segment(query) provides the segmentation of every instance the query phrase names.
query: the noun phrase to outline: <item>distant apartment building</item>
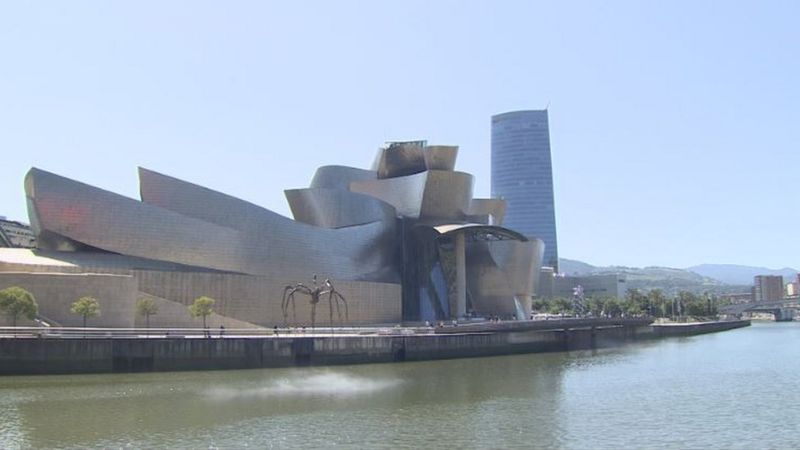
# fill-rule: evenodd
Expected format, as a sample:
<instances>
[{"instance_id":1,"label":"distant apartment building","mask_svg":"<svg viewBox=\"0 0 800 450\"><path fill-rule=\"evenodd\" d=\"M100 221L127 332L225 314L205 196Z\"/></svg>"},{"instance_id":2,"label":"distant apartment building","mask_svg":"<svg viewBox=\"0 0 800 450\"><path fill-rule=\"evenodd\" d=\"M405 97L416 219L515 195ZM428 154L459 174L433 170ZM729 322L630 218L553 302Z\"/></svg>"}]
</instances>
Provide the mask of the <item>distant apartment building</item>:
<instances>
[{"instance_id":1,"label":"distant apartment building","mask_svg":"<svg viewBox=\"0 0 800 450\"><path fill-rule=\"evenodd\" d=\"M800 272L796 276L795 280L791 281L786 284L786 297L800 297Z\"/></svg>"},{"instance_id":2,"label":"distant apartment building","mask_svg":"<svg viewBox=\"0 0 800 450\"><path fill-rule=\"evenodd\" d=\"M541 239L545 245L542 265L552 267L558 273L558 252L556 228L548 114L547 109L509 112L495 115L491 118L491 193L493 198L503 198L508 203L503 225L527 235Z\"/></svg>"},{"instance_id":3,"label":"distant apartment building","mask_svg":"<svg viewBox=\"0 0 800 450\"><path fill-rule=\"evenodd\" d=\"M798 289L800 286L795 280L794 282L790 282L786 284L786 288L785 293L786 293L786 297L797 297L799 293Z\"/></svg>"},{"instance_id":4,"label":"distant apartment building","mask_svg":"<svg viewBox=\"0 0 800 450\"><path fill-rule=\"evenodd\" d=\"M35 236L29 226L20 222L7 220L4 216L0 216L0 247L23 248L31 248L35 247Z\"/></svg>"},{"instance_id":5,"label":"distant apartment building","mask_svg":"<svg viewBox=\"0 0 800 450\"><path fill-rule=\"evenodd\" d=\"M725 304L739 304L748 303L753 301L753 292L744 292L742 293L735 293L719 294L719 300Z\"/></svg>"},{"instance_id":6,"label":"distant apartment building","mask_svg":"<svg viewBox=\"0 0 800 450\"><path fill-rule=\"evenodd\" d=\"M784 285L782 276L770 275L759 275L754 277L753 297L753 301L757 303L761 302L778 301L784 298Z\"/></svg>"},{"instance_id":7,"label":"distant apartment building","mask_svg":"<svg viewBox=\"0 0 800 450\"><path fill-rule=\"evenodd\" d=\"M626 278L624 274L604 274L602 275L576 276L556 276L554 280L553 297L572 297L575 289L579 286L582 288L584 296L597 298L608 297L623 298L627 289L626 286Z\"/></svg>"}]
</instances>

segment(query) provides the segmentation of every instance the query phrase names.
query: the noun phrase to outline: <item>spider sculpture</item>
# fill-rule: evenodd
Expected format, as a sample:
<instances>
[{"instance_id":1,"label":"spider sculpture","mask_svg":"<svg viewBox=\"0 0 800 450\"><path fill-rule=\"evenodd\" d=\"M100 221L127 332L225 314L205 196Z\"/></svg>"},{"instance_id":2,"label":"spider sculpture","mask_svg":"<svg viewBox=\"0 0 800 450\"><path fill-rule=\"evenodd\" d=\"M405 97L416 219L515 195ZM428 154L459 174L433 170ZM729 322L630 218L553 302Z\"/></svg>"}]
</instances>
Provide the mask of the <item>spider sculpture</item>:
<instances>
[{"instance_id":1,"label":"spider sculpture","mask_svg":"<svg viewBox=\"0 0 800 450\"><path fill-rule=\"evenodd\" d=\"M347 303L345 299L334 287L330 279L326 279L320 287L318 284L316 275L314 275L312 281L313 287L298 283L294 285L288 285L284 288L282 300L282 309L284 320L284 325L287 325L289 305L291 305L293 320L296 321L295 308L295 295L301 293L309 296L311 307L311 328L315 328L316 308L321 299L327 296L329 304L329 316L331 327L333 326L333 312L335 307L340 323L342 322L342 307L343 305L345 319L347 319L348 313Z\"/></svg>"}]
</instances>

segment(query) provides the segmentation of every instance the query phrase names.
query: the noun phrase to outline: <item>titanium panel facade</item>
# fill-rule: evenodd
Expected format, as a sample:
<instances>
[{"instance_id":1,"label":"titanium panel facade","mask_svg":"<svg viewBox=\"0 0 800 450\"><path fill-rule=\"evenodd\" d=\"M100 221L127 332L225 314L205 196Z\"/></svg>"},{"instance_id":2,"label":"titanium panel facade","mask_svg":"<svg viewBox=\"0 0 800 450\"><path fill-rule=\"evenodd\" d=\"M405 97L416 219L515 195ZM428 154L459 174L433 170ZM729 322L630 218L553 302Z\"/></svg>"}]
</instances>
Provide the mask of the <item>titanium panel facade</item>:
<instances>
[{"instance_id":1,"label":"titanium panel facade","mask_svg":"<svg viewBox=\"0 0 800 450\"><path fill-rule=\"evenodd\" d=\"M537 285L543 242L501 226L507 204L501 199L473 199L473 176L454 170L457 146L429 146L419 142L393 144L379 152L375 171L339 166L321 166L313 177L310 188L284 191L296 221L220 192L145 169L139 169L141 202L34 168L26 175L25 186L31 223L40 247L25 253L0 250L0 280L13 279L17 272L44 286L62 287L66 295L77 298L80 275L94 276L82 295L115 296L112 316L109 323L132 324L135 300L145 294L154 297L164 309L164 315L155 321L163 325L191 325L184 308L201 294L216 299L215 309L220 325L239 327L282 324L281 299L285 286L308 282L315 274L321 283L328 277L347 299L351 314L346 324L396 323L401 320L448 319L470 312L485 315L523 315ZM297 325L310 323L308 299L299 298ZM62 301L45 298L41 310L62 316ZM325 324L324 300L316 323ZM470 222L479 216L482 223Z\"/></svg>"},{"instance_id":2,"label":"titanium panel facade","mask_svg":"<svg viewBox=\"0 0 800 450\"><path fill-rule=\"evenodd\" d=\"M540 238L545 242L544 265L558 268L558 255L549 128L547 110L536 111L516 111L493 116L491 122L491 185L492 197L505 199L508 204L504 225L528 236Z\"/></svg>"},{"instance_id":3,"label":"titanium panel facade","mask_svg":"<svg viewBox=\"0 0 800 450\"><path fill-rule=\"evenodd\" d=\"M351 191L375 197L393 206L399 216L415 218L419 218L422 206L422 202L429 172L423 172L417 174L395 178L381 179L366 181L355 181L350 184Z\"/></svg>"},{"instance_id":4,"label":"titanium panel facade","mask_svg":"<svg viewBox=\"0 0 800 450\"><path fill-rule=\"evenodd\" d=\"M489 252L496 265L507 277L510 291L513 295L528 296L534 296L541 264L536 263L541 260L544 246L541 240L536 239L524 242L507 240L487 242Z\"/></svg>"},{"instance_id":5,"label":"titanium panel facade","mask_svg":"<svg viewBox=\"0 0 800 450\"><path fill-rule=\"evenodd\" d=\"M457 298L452 288L459 258L455 257L459 247L454 244L458 235L464 236L466 243L465 256L467 305L469 311L485 316L513 316L520 317L519 308L523 309L526 316L530 311L531 300L538 285L538 276L543 248L541 240L536 239L530 240L515 231L500 227L477 224L446 224L433 227L420 224L414 227L417 245L413 250L417 262L408 266L405 272L413 274L422 289L430 293L436 289L436 280L441 269L450 286L448 302L449 311L456 311ZM409 308L424 315L426 302L432 303L435 308L438 295L422 295L416 299L420 304L420 308ZM428 319L438 319L442 317L422 317Z\"/></svg>"},{"instance_id":6,"label":"titanium panel facade","mask_svg":"<svg viewBox=\"0 0 800 450\"><path fill-rule=\"evenodd\" d=\"M395 281L391 273L396 267L394 241L394 222L375 222L338 229L329 229L300 223L248 202L194 184L142 169L140 175L143 202L176 212L182 215L240 230L248 248L246 265L252 269L240 272L261 275L281 272L307 278L314 269L319 276L339 279L369 279L377 281Z\"/></svg>"},{"instance_id":7,"label":"titanium panel facade","mask_svg":"<svg viewBox=\"0 0 800 450\"><path fill-rule=\"evenodd\" d=\"M46 231L106 251L145 258L238 272L246 272L248 249L244 238L239 231L188 217L34 168L29 171L25 184L27 196L33 209L28 212L37 228L35 232Z\"/></svg>"},{"instance_id":8,"label":"titanium panel facade","mask_svg":"<svg viewBox=\"0 0 800 450\"><path fill-rule=\"evenodd\" d=\"M415 174L423 172L427 169L425 156L423 148L418 143L393 143L387 147L379 149L378 153L374 162L372 169L376 171L379 179L401 177Z\"/></svg>"},{"instance_id":9,"label":"titanium panel facade","mask_svg":"<svg viewBox=\"0 0 800 450\"><path fill-rule=\"evenodd\" d=\"M428 170L428 177L423 195L419 219L424 221L441 222L464 221L472 198L474 179L472 175L462 172L450 171Z\"/></svg>"},{"instance_id":10,"label":"titanium panel facade","mask_svg":"<svg viewBox=\"0 0 800 450\"><path fill-rule=\"evenodd\" d=\"M306 224L328 228L339 228L376 222L380 222L389 227L394 227L396 211L391 205L373 197L340 189L330 189L312 188L286 190L285 194L295 220Z\"/></svg>"},{"instance_id":11,"label":"titanium panel facade","mask_svg":"<svg viewBox=\"0 0 800 450\"><path fill-rule=\"evenodd\" d=\"M367 279L373 274L387 274L394 263L393 225L378 222L336 230L314 227L296 222L255 205L185 182L150 172L143 179L142 193L161 204L157 205L137 201L33 168L26 179L26 187L35 209L29 213L37 216L36 222L45 230L99 249L132 256L239 273L256 274L284 273L288 276L308 278L309 267L314 267L320 276L338 279Z\"/></svg>"},{"instance_id":12,"label":"titanium panel facade","mask_svg":"<svg viewBox=\"0 0 800 450\"><path fill-rule=\"evenodd\" d=\"M522 308L526 317L530 312L532 298L538 287L538 275L543 247L540 239L528 241L476 241L467 245L467 255L468 288L474 309L484 314L520 317L518 308Z\"/></svg>"},{"instance_id":13,"label":"titanium panel facade","mask_svg":"<svg viewBox=\"0 0 800 450\"><path fill-rule=\"evenodd\" d=\"M503 223L507 207L506 201L501 199L471 199L468 215L472 217L485 217L486 219L485 224L498 226L503 225Z\"/></svg>"},{"instance_id":14,"label":"titanium panel facade","mask_svg":"<svg viewBox=\"0 0 800 450\"><path fill-rule=\"evenodd\" d=\"M351 191L375 197L395 207L400 216L434 222L441 221L449 222L456 221L463 221L470 206L474 181L472 175L462 172L430 170L418 174L368 181L359 181L351 183Z\"/></svg>"},{"instance_id":15,"label":"titanium panel facade","mask_svg":"<svg viewBox=\"0 0 800 450\"><path fill-rule=\"evenodd\" d=\"M458 152L458 146L439 146L427 146L424 150L425 163L428 170L454 171Z\"/></svg>"},{"instance_id":16,"label":"titanium panel facade","mask_svg":"<svg viewBox=\"0 0 800 450\"><path fill-rule=\"evenodd\" d=\"M377 171L341 166L332 165L319 167L316 171L310 184L310 188L332 188L348 190L351 182L356 181L377 180Z\"/></svg>"},{"instance_id":17,"label":"titanium panel facade","mask_svg":"<svg viewBox=\"0 0 800 450\"><path fill-rule=\"evenodd\" d=\"M0 271L47 272L57 272L76 273L89 271L93 273L112 273L123 274L135 269L144 270L214 272L216 271L212 269L204 268L142 258L126 255L96 251L55 251L36 249L0 249Z\"/></svg>"}]
</instances>

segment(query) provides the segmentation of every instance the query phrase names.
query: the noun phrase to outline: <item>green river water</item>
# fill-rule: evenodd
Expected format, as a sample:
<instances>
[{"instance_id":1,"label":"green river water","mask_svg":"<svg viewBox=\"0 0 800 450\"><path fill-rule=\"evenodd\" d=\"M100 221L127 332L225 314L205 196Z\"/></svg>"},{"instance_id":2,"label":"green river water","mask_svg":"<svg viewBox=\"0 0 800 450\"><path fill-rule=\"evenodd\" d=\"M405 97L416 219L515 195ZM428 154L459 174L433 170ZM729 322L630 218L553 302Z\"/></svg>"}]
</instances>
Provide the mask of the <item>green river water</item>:
<instances>
[{"instance_id":1,"label":"green river water","mask_svg":"<svg viewBox=\"0 0 800 450\"><path fill-rule=\"evenodd\" d=\"M0 448L453 448L563 448L567 449L622 448L777 448L800 448L800 323L755 323L752 327L708 335L636 343L612 349L442 361L337 367L170 373L10 377L0 378Z\"/></svg>"}]
</instances>

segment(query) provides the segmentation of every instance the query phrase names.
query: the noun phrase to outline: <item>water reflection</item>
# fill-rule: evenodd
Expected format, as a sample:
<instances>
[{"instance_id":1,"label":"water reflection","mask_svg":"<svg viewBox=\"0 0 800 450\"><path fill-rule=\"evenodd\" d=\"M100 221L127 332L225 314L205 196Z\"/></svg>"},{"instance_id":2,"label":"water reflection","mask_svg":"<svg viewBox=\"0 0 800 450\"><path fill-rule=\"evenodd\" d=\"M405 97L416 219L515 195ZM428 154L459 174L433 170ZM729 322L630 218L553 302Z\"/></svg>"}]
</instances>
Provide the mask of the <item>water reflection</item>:
<instances>
[{"instance_id":1,"label":"water reflection","mask_svg":"<svg viewBox=\"0 0 800 450\"><path fill-rule=\"evenodd\" d=\"M557 411L561 373L573 356L566 354L550 354L388 365L243 371L116 375L62 376L2 379L0 389L15 392L13 403L20 417L21 425L11 425L16 430L30 430L26 437L30 446L89 446L99 444L137 442L155 435L160 438L193 440L209 430L261 418L257 426L265 431L263 445L276 436L269 432L272 423L281 424L274 432L303 437L304 430L327 433L335 442L342 427L364 428L353 437L380 440L397 433L413 433L425 428L434 428L430 438L470 442L488 434L497 434L497 439L525 424L498 418L508 415L521 418L530 415L530 410ZM313 416L314 420L336 415L332 423L307 423L301 416ZM9 433L3 432L5 443L20 441ZM541 413L542 422L554 424L548 413ZM389 426L390 422L406 422L411 424ZM290 416L299 416L294 424Z\"/></svg>"},{"instance_id":2,"label":"water reflection","mask_svg":"<svg viewBox=\"0 0 800 450\"><path fill-rule=\"evenodd\" d=\"M765 423L798 410L793 378L799 368L797 346L773 346L800 337L800 327L771 324L719 334L591 351L398 364L319 368L119 375L16 377L0 378L0 448L31 447L234 447L301 448L338 446L346 448L477 447L575 448L660 447L736 446L739 442L761 443L741 438L749 423ZM782 395L771 395L746 388L759 383L782 389ZM710 438L709 430L727 430L736 439ZM773 352L756 351L772 344Z\"/></svg>"}]
</instances>

